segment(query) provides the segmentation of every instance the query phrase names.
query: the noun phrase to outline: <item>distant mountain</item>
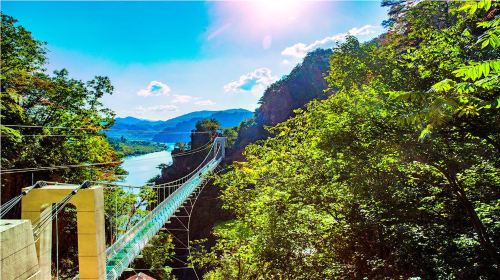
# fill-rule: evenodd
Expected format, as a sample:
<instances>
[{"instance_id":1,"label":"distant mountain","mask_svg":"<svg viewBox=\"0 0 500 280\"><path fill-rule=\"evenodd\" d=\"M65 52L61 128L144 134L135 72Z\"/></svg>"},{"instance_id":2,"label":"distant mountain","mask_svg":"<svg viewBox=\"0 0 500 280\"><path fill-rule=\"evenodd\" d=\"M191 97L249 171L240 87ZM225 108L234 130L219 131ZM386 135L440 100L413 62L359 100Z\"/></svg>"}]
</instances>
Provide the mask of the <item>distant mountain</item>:
<instances>
[{"instance_id":1,"label":"distant mountain","mask_svg":"<svg viewBox=\"0 0 500 280\"><path fill-rule=\"evenodd\" d=\"M333 50L318 49L307 54L302 63L298 64L291 72L291 73L268 87L260 100L260 106L255 113L255 118L246 122L240 127L232 155L233 159L241 160L241 154L245 146L258 140L269 137L269 132L263 128L266 126L273 126L288 119L294 115L293 111L298 108L302 108L309 102L315 99L319 100L324 99L334 92L330 91L326 92L327 84L323 77L329 71L329 60Z\"/></svg>"},{"instance_id":2,"label":"distant mountain","mask_svg":"<svg viewBox=\"0 0 500 280\"><path fill-rule=\"evenodd\" d=\"M185 142L189 142L189 132L194 129L197 121L206 118L214 118L218 120L223 128L238 126L240 122L253 116L253 113L244 109L231 109L222 111L199 111L193 112L164 121L155 121L136 118L132 117L116 118L113 127L105 133L110 137L117 138L124 137L131 140L137 140L161 142L176 142L180 141Z\"/></svg>"},{"instance_id":3,"label":"distant mountain","mask_svg":"<svg viewBox=\"0 0 500 280\"><path fill-rule=\"evenodd\" d=\"M241 109L229 109L231 110L219 111L201 111L204 113L209 113L211 114L193 114L195 117L179 122L173 127L167 127L161 132L154 136L152 140L156 142L162 142L171 143L179 141L184 142L190 142L190 132L195 126L197 121L207 118L213 118L219 121L222 128L226 128L238 126L243 121L252 117L253 113L247 110ZM202 113L200 112L193 112L196 113Z\"/></svg>"},{"instance_id":4,"label":"distant mountain","mask_svg":"<svg viewBox=\"0 0 500 280\"><path fill-rule=\"evenodd\" d=\"M162 121L155 121L137 118L129 116L127 117L122 118L118 118L116 119L120 119L120 123L124 125L145 125L158 124L164 122Z\"/></svg>"}]
</instances>

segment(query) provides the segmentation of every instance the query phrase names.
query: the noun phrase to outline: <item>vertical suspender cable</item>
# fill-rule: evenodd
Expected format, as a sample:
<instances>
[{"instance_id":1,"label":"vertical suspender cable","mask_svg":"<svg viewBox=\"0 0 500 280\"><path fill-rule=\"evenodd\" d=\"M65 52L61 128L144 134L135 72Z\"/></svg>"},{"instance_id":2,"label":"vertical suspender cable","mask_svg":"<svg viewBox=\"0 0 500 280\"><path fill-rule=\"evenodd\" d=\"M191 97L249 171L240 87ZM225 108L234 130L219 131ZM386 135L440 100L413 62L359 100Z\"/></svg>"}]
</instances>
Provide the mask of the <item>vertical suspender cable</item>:
<instances>
[{"instance_id":1,"label":"vertical suspender cable","mask_svg":"<svg viewBox=\"0 0 500 280\"><path fill-rule=\"evenodd\" d=\"M116 190L115 192L115 221L114 225L115 227L115 240L113 240L113 242L117 240L118 236L118 220L117 203L117 195L118 197ZM119 189L114 189L117 190Z\"/></svg>"},{"instance_id":2,"label":"vertical suspender cable","mask_svg":"<svg viewBox=\"0 0 500 280\"><path fill-rule=\"evenodd\" d=\"M58 280L59 278L59 248L58 243L59 245L59 241L58 234L59 236L58 225L58 214L56 211L55 219L56 227L55 225L56 233L56 279ZM56 210L58 207L58 203L56 203Z\"/></svg>"}]
</instances>

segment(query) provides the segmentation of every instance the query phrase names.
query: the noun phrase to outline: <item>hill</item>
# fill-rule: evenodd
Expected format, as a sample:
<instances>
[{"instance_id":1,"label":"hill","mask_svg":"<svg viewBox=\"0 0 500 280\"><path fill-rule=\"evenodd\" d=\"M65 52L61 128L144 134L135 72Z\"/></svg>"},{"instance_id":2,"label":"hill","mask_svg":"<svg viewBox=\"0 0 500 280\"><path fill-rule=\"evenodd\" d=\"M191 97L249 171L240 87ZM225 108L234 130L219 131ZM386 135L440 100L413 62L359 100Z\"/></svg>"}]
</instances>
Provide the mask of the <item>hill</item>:
<instances>
[{"instance_id":1,"label":"hill","mask_svg":"<svg viewBox=\"0 0 500 280\"><path fill-rule=\"evenodd\" d=\"M273 126L288 119L294 115L293 110L303 107L309 102L315 99L322 100L328 97L332 92L325 92L327 87L327 83L324 78L329 69L329 59L332 53L332 50L317 49L306 56L301 64L298 64L291 72L291 73L268 87L264 93L260 101L260 106L255 113L255 118L247 122L239 128L238 137L235 143L232 154L234 159L239 159L245 146L258 140L264 139L268 137L269 133L265 130L264 126Z\"/></svg>"},{"instance_id":2,"label":"hill","mask_svg":"<svg viewBox=\"0 0 500 280\"><path fill-rule=\"evenodd\" d=\"M237 126L244 120L252 117L253 113L244 109L231 109L220 111L199 111L193 112L164 121L156 121L141 119L133 117L116 118L114 124L111 129L105 133L112 138L118 138L123 137L130 140L136 140L162 142L168 142L189 141L189 132L196 127L195 125L198 120L208 118L214 118L218 120L223 128Z\"/></svg>"},{"instance_id":3,"label":"hill","mask_svg":"<svg viewBox=\"0 0 500 280\"><path fill-rule=\"evenodd\" d=\"M152 139L152 141L170 143L181 141L179 142L190 142L190 132L195 126L197 121L207 118L213 118L219 121L221 128L226 128L239 126L241 122L252 117L253 113L247 110L241 109L230 109L232 110L218 111L203 111L209 114L197 115L195 114L193 118L189 118L183 121L177 122L174 127L167 127L161 132L155 135Z\"/></svg>"}]
</instances>

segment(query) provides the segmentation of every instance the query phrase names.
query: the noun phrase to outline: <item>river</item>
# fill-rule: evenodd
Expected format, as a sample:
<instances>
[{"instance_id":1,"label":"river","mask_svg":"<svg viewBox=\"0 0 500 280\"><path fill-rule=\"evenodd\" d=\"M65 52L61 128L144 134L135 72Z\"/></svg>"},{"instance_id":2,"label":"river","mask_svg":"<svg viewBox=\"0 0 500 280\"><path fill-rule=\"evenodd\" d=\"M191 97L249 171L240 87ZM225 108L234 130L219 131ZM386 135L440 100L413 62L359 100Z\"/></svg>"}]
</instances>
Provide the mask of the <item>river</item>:
<instances>
[{"instance_id":1,"label":"river","mask_svg":"<svg viewBox=\"0 0 500 280\"><path fill-rule=\"evenodd\" d=\"M173 145L169 144L169 149L165 151L155 152L137 156L133 156L125 157L121 167L126 170L129 174L125 176L123 181L120 182L120 184L139 186L143 185L150 179L160 174L160 170L156 167L161 163L169 164L172 162L171 151L173 149Z\"/></svg>"}]
</instances>

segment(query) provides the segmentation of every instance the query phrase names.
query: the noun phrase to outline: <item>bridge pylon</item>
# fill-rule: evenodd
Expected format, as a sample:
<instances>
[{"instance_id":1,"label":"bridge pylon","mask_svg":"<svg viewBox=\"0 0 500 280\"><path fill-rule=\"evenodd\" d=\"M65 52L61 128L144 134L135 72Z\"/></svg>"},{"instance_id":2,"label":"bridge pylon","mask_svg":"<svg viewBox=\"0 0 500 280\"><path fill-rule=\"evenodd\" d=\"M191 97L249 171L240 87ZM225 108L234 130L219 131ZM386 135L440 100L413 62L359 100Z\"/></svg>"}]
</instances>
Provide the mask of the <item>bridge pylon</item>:
<instances>
[{"instance_id":1,"label":"bridge pylon","mask_svg":"<svg viewBox=\"0 0 500 280\"><path fill-rule=\"evenodd\" d=\"M77 228L78 244L79 278L83 280L106 279L106 255L105 234L104 203L103 190L102 186L91 186L91 187L79 190L68 202L76 207ZM44 213L51 211L52 205L60 201L73 191L78 188L78 185L48 185L44 187L32 189L22 200L22 219L27 219L34 223L39 220ZM48 223L42 230L36 243L36 248L40 269L39 279L46 280L51 280L52 223Z\"/></svg>"}]
</instances>

